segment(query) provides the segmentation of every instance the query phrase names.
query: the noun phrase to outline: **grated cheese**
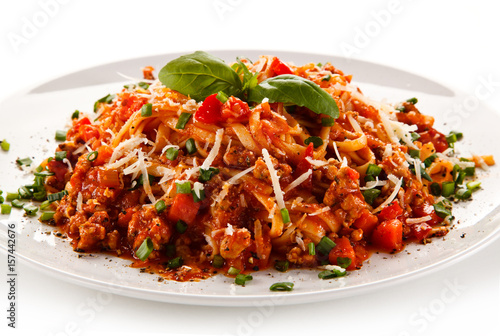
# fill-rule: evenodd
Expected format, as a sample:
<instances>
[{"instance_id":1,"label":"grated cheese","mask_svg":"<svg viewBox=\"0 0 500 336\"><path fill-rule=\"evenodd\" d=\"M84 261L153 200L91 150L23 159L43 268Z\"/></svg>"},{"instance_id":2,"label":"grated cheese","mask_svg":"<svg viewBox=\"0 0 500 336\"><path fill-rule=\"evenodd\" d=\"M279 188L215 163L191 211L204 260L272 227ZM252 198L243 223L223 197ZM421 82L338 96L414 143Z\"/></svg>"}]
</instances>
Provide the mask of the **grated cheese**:
<instances>
[{"instance_id":1,"label":"grated cheese","mask_svg":"<svg viewBox=\"0 0 500 336\"><path fill-rule=\"evenodd\" d=\"M367 190L372 189L379 186L383 186L387 184L387 181L380 181L378 178L378 176L375 176L376 180L374 181L369 181L367 182L365 187L361 187L358 189L363 190Z\"/></svg>"},{"instance_id":2,"label":"grated cheese","mask_svg":"<svg viewBox=\"0 0 500 336\"><path fill-rule=\"evenodd\" d=\"M406 223L411 224L416 224L426 222L433 219L432 218L430 215L428 215L423 217L417 218L408 218L406 219Z\"/></svg>"},{"instance_id":3,"label":"grated cheese","mask_svg":"<svg viewBox=\"0 0 500 336\"><path fill-rule=\"evenodd\" d=\"M67 158L65 158L61 161L67 165L70 173L73 172L73 168L70 162Z\"/></svg>"},{"instance_id":4,"label":"grated cheese","mask_svg":"<svg viewBox=\"0 0 500 336\"><path fill-rule=\"evenodd\" d=\"M202 168L206 170L207 169L208 169L218 155L221 144L223 139L224 129L223 130L222 128L217 130L215 140L214 146L212 148L210 152L204 161L201 167Z\"/></svg>"},{"instance_id":5,"label":"grated cheese","mask_svg":"<svg viewBox=\"0 0 500 336\"><path fill-rule=\"evenodd\" d=\"M341 157L335 142L334 140L333 143L334 150L339 162L342 161L342 157Z\"/></svg>"},{"instance_id":6,"label":"grated cheese","mask_svg":"<svg viewBox=\"0 0 500 336\"><path fill-rule=\"evenodd\" d=\"M312 170L310 168L308 171L302 174L295 180L286 187L284 191L286 193L295 188L308 179L312 174Z\"/></svg>"},{"instance_id":7,"label":"grated cheese","mask_svg":"<svg viewBox=\"0 0 500 336\"><path fill-rule=\"evenodd\" d=\"M268 151L264 148L262 151L263 157L267 167L269 171L275 196L279 209L284 209L285 205L283 197L283 193L280 186L279 179L279 178L276 171L273 166L271 158Z\"/></svg>"},{"instance_id":8,"label":"grated cheese","mask_svg":"<svg viewBox=\"0 0 500 336\"><path fill-rule=\"evenodd\" d=\"M122 142L116 147L115 148L111 156L109 163L110 164L114 163L120 156L129 151L136 149L141 143L146 144L148 143L148 139L143 135L141 133L141 136L133 137Z\"/></svg>"},{"instance_id":9,"label":"grated cheese","mask_svg":"<svg viewBox=\"0 0 500 336\"><path fill-rule=\"evenodd\" d=\"M309 157L306 157L306 161L307 161L314 166L319 167L321 167L328 164L328 162L326 161L320 160L316 160Z\"/></svg>"},{"instance_id":10,"label":"grated cheese","mask_svg":"<svg viewBox=\"0 0 500 336\"><path fill-rule=\"evenodd\" d=\"M331 210L332 209L328 206L324 207L312 213L308 214L308 216L315 216L320 214Z\"/></svg>"},{"instance_id":11,"label":"grated cheese","mask_svg":"<svg viewBox=\"0 0 500 336\"><path fill-rule=\"evenodd\" d=\"M402 176L397 182L392 193L391 194L380 206L375 209L372 213L376 213L380 211L386 206L392 202L396 197L401 187L401 186L403 178ZM391 179L391 175L393 176L395 176L391 174L387 177L390 179Z\"/></svg>"},{"instance_id":12,"label":"grated cheese","mask_svg":"<svg viewBox=\"0 0 500 336\"><path fill-rule=\"evenodd\" d=\"M76 203L77 212L82 212L83 210L83 196L81 192L79 192L77 196L77 205Z\"/></svg>"},{"instance_id":13,"label":"grated cheese","mask_svg":"<svg viewBox=\"0 0 500 336\"><path fill-rule=\"evenodd\" d=\"M196 195L200 200L201 197L201 191L204 190L204 185L198 181L193 184L193 190Z\"/></svg>"},{"instance_id":14,"label":"grated cheese","mask_svg":"<svg viewBox=\"0 0 500 336\"><path fill-rule=\"evenodd\" d=\"M226 228L225 230L225 234L231 236L233 235L234 231L234 230L232 225L228 223Z\"/></svg>"}]
</instances>

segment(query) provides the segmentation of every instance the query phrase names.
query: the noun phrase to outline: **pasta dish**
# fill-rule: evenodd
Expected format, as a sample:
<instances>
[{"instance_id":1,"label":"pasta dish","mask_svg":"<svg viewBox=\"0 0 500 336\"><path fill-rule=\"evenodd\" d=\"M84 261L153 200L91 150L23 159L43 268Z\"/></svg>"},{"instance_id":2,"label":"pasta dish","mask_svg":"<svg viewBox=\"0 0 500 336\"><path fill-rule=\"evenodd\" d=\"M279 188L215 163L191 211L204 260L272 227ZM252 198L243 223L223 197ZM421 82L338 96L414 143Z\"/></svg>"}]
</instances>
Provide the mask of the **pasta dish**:
<instances>
[{"instance_id":1,"label":"pasta dish","mask_svg":"<svg viewBox=\"0 0 500 336\"><path fill-rule=\"evenodd\" d=\"M143 68L144 79L127 84L120 92L103 97L95 103L94 112L74 112L71 125L53 156L42 163L35 174L36 188L26 188L33 196L42 191L42 220L58 227L69 236L73 249L78 252L107 252L133 260L133 265L159 273L166 279L182 281L203 279L217 273L238 277L240 285L252 279L249 273L273 267L282 272L290 268L323 268L319 278L332 278L360 268L373 250L394 253L402 251L408 242L427 243L433 237L447 235L452 223L452 201L469 199L481 186L475 178L475 170L494 163L491 156L456 157L453 146L464 136L460 132L441 133L433 127L434 118L418 111L416 98L390 104L370 99L340 70L330 63L297 65L285 62L274 56L262 56L253 62L243 57L230 66L208 53L196 52L171 61L156 76L152 67Z\"/></svg>"}]
</instances>

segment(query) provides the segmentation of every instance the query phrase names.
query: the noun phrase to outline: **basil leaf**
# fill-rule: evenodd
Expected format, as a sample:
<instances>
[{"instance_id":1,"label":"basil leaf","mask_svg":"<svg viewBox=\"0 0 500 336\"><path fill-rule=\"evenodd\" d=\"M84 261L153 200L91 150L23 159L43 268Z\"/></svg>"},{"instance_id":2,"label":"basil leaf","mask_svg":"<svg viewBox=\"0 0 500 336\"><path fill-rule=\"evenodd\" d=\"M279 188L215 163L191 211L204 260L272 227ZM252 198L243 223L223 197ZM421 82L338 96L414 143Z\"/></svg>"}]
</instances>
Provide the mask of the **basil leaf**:
<instances>
[{"instance_id":1,"label":"basil leaf","mask_svg":"<svg viewBox=\"0 0 500 336\"><path fill-rule=\"evenodd\" d=\"M171 61L164 66L159 73L159 80L168 88L175 90L200 102L210 95L221 91L225 93L229 96L234 95L238 95L242 89L242 83L237 73L227 65L220 59L200 50L194 53L185 55Z\"/></svg>"},{"instance_id":2,"label":"basil leaf","mask_svg":"<svg viewBox=\"0 0 500 336\"><path fill-rule=\"evenodd\" d=\"M311 81L295 75L280 75L265 80L249 91L248 100L255 102L261 102L264 98L268 98L270 103L278 102L287 103L306 107L318 114L324 114L335 118L339 118L339 109L334 99L329 94L316 84Z\"/></svg>"}]
</instances>

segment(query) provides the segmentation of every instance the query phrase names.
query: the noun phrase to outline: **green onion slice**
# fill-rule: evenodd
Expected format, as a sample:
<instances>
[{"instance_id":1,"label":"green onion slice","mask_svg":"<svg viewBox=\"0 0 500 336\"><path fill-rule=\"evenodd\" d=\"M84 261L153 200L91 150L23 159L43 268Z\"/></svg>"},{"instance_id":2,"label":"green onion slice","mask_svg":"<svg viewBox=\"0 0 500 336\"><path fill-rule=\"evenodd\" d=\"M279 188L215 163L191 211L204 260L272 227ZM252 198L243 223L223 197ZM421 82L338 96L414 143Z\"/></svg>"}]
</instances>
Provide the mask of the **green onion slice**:
<instances>
[{"instance_id":1,"label":"green onion slice","mask_svg":"<svg viewBox=\"0 0 500 336\"><path fill-rule=\"evenodd\" d=\"M1 214L10 214L11 212L12 206L8 204L1 204L0 206L1 210Z\"/></svg>"},{"instance_id":2,"label":"green onion slice","mask_svg":"<svg viewBox=\"0 0 500 336\"><path fill-rule=\"evenodd\" d=\"M175 127L177 129L184 129L186 125L190 119L192 115L193 114L189 113L183 112L179 117L178 121Z\"/></svg>"},{"instance_id":3,"label":"green onion slice","mask_svg":"<svg viewBox=\"0 0 500 336\"><path fill-rule=\"evenodd\" d=\"M352 260L348 257L337 257L337 265L343 268L346 268L350 266L352 262Z\"/></svg>"},{"instance_id":4,"label":"green onion slice","mask_svg":"<svg viewBox=\"0 0 500 336\"><path fill-rule=\"evenodd\" d=\"M55 154L55 160L58 161L63 161L67 156L67 152L65 151L57 151Z\"/></svg>"},{"instance_id":5,"label":"green onion slice","mask_svg":"<svg viewBox=\"0 0 500 336\"><path fill-rule=\"evenodd\" d=\"M154 249L153 243L150 238L151 237L146 237L143 241L139 248L137 250L135 254L137 258L138 258L142 261L145 261Z\"/></svg>"},{"instance_id":6,"label":"green onion slice","mask_svg":"<svg viewBox=\"0 0 500 336\"><path fill-rule=\"evenodd\" d=\"M55 211L45 211L47 212L43 212L40 217L40 221L46 221L50 220L54 217Z\"/></svg>"},{"instance_id":7,"label":"green onion slice","mask_svg":"<svg viewBox=\"0 0 500 336\"><path fill-rule=\"evenodd\" d=\"M60 141L66 141L67 132L62 130L57 130L55 134L55 140Z\"/></svg>"},{"instance_id":8,"label":"green onion slice","mask_svg":"<svg viewBox=\"0 0 500 336\"><path fill-rule=\"evenodd\" d=\"M190 194L192 191L191 187L191 183L188 181L187 181L183 183L177 183L176 181L176 192L179 194Z\"/></svg>"},{"instance_id":9,"label":"green onion slice","mask_svg":"<svg viewBox=\"0 0 500 336\"><path fill-rule=\"evenodd\" d=\"M183 260L180 256L173 259L169 260L167 266L172 269L177 268L183 265Z\"/></svg>"},{"instance_id":10,"label":"green onion slice","mask_svg":"<svg viewBox=\"0 0 500 336\"><path fill-rule=\"evenodd\" d=\"M160 201L157 201L155 205L155 210L156 208L157 213L161 213L166 210L166 205L164 201L162 200L158 200Z\"/></svg>"},{"instance_id":11,"label":"green onion slice","mask_svg":"<svg viewBox=\"0 0 500 336\"><path fill-rule=\"evenodd\" d=\"M287 260L276 260L274 264L275 269L281 272L285 272L288 270L289 266L289 261Z\"/></svg>"},{"instance_id":12,"label":"green onion slice","mask_svg":"<svg viewBox=\"0 0 500 336\"><path fill-rule=\"evenodd\" d=\"M225 261L223 257L219 255L215 255L212 262L212 266L219 269L223 267L225 262Z\"/></svg>"},{"instance_id":13,"label":"green onion slice","mask_svg":"<svg viewBox=\"0 0 500 336\"><path fill-rule=\"evenodd\" d=\"M312 136L303 141L305 145L310 145L308 144L313 143L314 148L318 148L319 146L323 145L323 141L320 137L314 136Z\"/></svg>"},{"instance_id":14,"label":"green onion slice","mask_svg":"<svg viewBox=\"0 0 500 336\"><path fill-rule=\"evenodd\" d=\"M193 154L197 152L196 143L195 145L195 140L193 138L189 138L186 142L185 144L188 154Z\"/></svg>"},{"instance_id":15,"label":"green onion slice","mask_svg":"<svg viewBox=\"0 0 500 336\"><path fill-rule=\"evenodd\" d=\"M177 232L181 234L185 233L188 227L188 226L184 221L180 220L178 220L175 227Z\"/></svg>"},{"instance_id":16,"label":"green onion slice","mask_svg":"<svg viewBox=\"0 0 500 336\"><path fill-rule=\"evenodd\" d=\"M69 193L65 190L63 190L63 191L47 195L47 200L50 202L58 201L62 199L64 196L68 194Z\"/></svg>"},{"instance_id":17,"label":"green onion slice","mask_svg":"<svg viewBox=\"0 0 500 336\"><path fill-rule=\"evenodd\" d=\"M289 223L291 221L290 218L288 210L285 208L283 208L280 210L282 218L284 224Z\"/></svg>"},{"instance_id":18,"label":"green onion slice","mask_svg":"<svg viewBox=\"0 0 500 336\"><path fill-rule=\"evenodd\" d=\"M150 103L146 103L148 104L144 104L141 109L141 117L150 117L152 114L152 104Z\"/></svg>"},{"instance_id":19,"label":"green onion slice","mask_svg":"<svg viewBox=\"0 0 500 336\"><path fill-rule=\"evenodd\" d=\"M0 146L3 151L9 151L10 147L10 143L8 141L4 139L4 140L0 142Z\"/></svg>"},{"instance_id":20,"label":"green onion slice","mask_svg":"<svg viewBox=\"0 0 500 336\"><path fill-rule=\"evenodd\" d=\"M319 252L323 255L328 255L330 252L336 245L331 239L326 236L323 236L318 244L317 243L316 250Z\"/></svg>"},{"instance_id":21,"label":"green onion slice","mask_svg":"<svg viewBox=\"0 0 500 336\"><path fill-rule=\"evenodd\" d=\"M29 166L30 166L32 162L31 158L27 157L22 159L17 159L16 162L19 166L24 166L22 165Z\"/></svg>"},{"instance_id":22,"label":"green onion slice","mask_svg":"<svg viewBox=\"0 0 500 336\"><path fill-rule=\"evenodd\" d=\"M365 202L371 205L372 205L376 198L381 194L381 190L374 188L370 189L364 190L363 189L362 194L365 200Z\"/></svg>"},{"instance_id":23,"label":"green onion slice","mask_svg":"<svg viewBox=\"0 0 500 336\"><path fill-rule=\"evenodd\" d=\"M312 242L308 244L308 249L309 255L314 255L312 256L316 255L316 253L315 244Z\"/></svg>"},{"instance_id":24,"label":"green onion slice","mask_svg":"<svg viewBox=\"0 0 500 336\"><path fill-rule=\"evenodd\" d=\"M212 177L220 172L218 168L215 168L211 167L207 169L200 168L200 172L199 179L198 177L199 182L206 182L210 180L211 180Z\"/></svg>"},{"instance_id":25,"label":"green onion slice","mask_svg":"<svg viewBox=\"0 0 500 336\"><path fill-rule=\"evenodd\" d=\"M91 162L95 161L98 157L98 151L94 151L90 153L87 156L87 160Z\"/></svg>"},{"instance_id":26,"label":"green onion slice","mask_svg":"<svg viewBox=\"0 0 500 336\"><path fill-rule=\"evenodd\" d=\"M232 266L229 268L227 273L230 275L236 275L240 273L240 270Z\"/></svg>"},{"instance_id":27,"label":"green onion slice","mask_svg":"<svg viewBox=\"0 0 500 336\"><path fill-rule=\"evenodd\" d=\"M342 271L335 269L331 270L326 270L319 273L318 276L319 278L325 280L340 277L344 276L347 274L346 271Z\"/></svg>"},{"instance_id":28,"label":"green onion slice","mask_svg":"<svg viewBox=\"0 0 500 336\"><path fill-rule=\"evenodd\" d=\"M166 158L169 160L173 161L177 159L179 153L179 149L178 149L174 147L171 147L166 150Z\"/></svg>"},{"instance_id":29,"label":"green onion slice","mask_svg":"<svg viewBox=\"0 0 500 336\"><path fill-rule=\"evenodd\" d=\"M294 286L294 283L290 282L279 282L272 284L269 289L272 291L292 291Z\"/></svg>"},{"instance_id":30,"label":"green onion slice","mask_svg":"<svg viewBox=\"0 0 500 336\"><path fill-rule=\"evenodd\" d=\"M246 282L251 280L254 278L250 275L243 274L239 273L241 274L236 275L235 282L235 284L243 286L245 286Z\"/></svg>"}]
</instances>

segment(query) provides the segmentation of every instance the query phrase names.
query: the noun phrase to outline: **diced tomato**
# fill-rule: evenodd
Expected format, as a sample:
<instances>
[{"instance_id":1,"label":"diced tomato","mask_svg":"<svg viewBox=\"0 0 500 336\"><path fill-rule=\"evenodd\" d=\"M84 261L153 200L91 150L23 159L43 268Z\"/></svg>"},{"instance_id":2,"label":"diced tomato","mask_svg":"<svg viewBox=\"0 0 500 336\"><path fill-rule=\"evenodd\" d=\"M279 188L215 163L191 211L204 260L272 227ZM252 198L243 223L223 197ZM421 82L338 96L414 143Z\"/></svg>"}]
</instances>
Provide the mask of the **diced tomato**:
<instances>
[{"instance_id":1,"label":"diced tomato","mask_svg":"<svg viewBox=\"0 0 500 336\"><path fill-rule=\"evenodd\" d=\"M250 111L249 107L247 103L233 96L232 96L223 104L221 114L222 119L231 122L241 122L247 120L249 115L250 115Z\"/></svg>"},{"instance_id":2,"label":"diced tomato","mask_svg":"<svg viewBox=\"0 0 500 336\"><path fill-rule=\"evenodd\" d=\"M420 205L413 206L413 217L418 218L427 216L431 216L433 218L430 220L425 222L428 224L432 226L434 226L441 223L444 219L444 218L439 217L436 213L433 206L431 204L427 203L422 203L424 204Z\"/></svg>"},{"instance_id":3,"label":"diced tomato","mask_svg":"<svg viewBox=\"0 0 500 336\"><path fill-rule=\"evenodd\" d=\"M356 269L356 257L355 252L348 238L342 237L335 239L336 246L330 251L329 256L329 260L330 264L338 265L337 258L341 257L342 258L348 258L351 260L351 264L345 269L352 270Z\"/></svg>"},{"instance_id":4,"label":"diced tomato","mask_svg":"<svg viewBox=\"0 0 500 336\"><path fill-rule=\"evenodd\" d=\"M393 201L391 204L382 209L379 215L378 216L379 220L382 221L394 219L403 214L403 210L399 205L397 201Z\"/></svg>"},{"instance_id":5,"label":"diced tomato","mask_svg":"<svg viewBox=\"0 0 500 336\"><path fill-rule=\"evenodd\" d=\"M437 131L433 128L431 128L427 131L421 132L419 133L420 137L418 140L419 141L423 143L421 144L425 144L430 142L433 143L435 148L437 152L442 152L449 148L448 143L446 140L446 136L443 134Z\"/></svg>"},{"instance_id":6,"label":"diced tomato","mask_svg":"<svg viewBox=\"0 0 500 336\"><path fill-rule=\"evenodd\" d=\"M309 144L306 149L303 156L297 165L297 167L294 173L294 178L298 178L301 175L307 172L308 170L312 168L312 167L311 163L307 160L307 158L311 158L313 157L313 153L314 147L313 143L309 143ZM312 186L312 175L310 175L307 180L306 180L300 185L309 188L313 187Z\"/></svg>"},{"instance_id":7,"label":"diced tomato","mask_svg":"<svg viewBox=\"0 0 500 336\"><path fill-rule=\"evenodd\" d=\"M194 202L192 194L177 194L174 199L173 203L171 207L168 215L169 219L173 221L182 220L188 224L193 223L200 207L200 202Z\"/></svg>"},{"instance_id":8,"label":"diced tomato","mask_svg":"<svg viewBox=\"0 0 500 336\"><path fill-rule=\"evenodd\" d=\"M96 159L92 162L93 166L99 166L104 164L108 162L113 152L113 148L109 146L105 145L103 145L99 147L98 151L98 155Z\"/></svg>"},{"instance_id":9,"label":"diced tomato","mask_svg":"<svg viewBox=\"0 0 500 336\"><path fill-rule=\"evenodd\" d=\"M293 74L293 72L289 66L285 63L280 60L276 57L274 57L272 62L270 66L271 70L275 73L276 76L281 75L289 74Z\"/></svg>"},{"instance_id":10,"label":"diced tomato","mask_svg":"<svg viewBox=\"0 0 500 336\"><path fill-rule=\"evenodd\" d=\"M359 218L354 221L353 226L357 228L362 230L364 236L370 236L372 232L378 223L379 221L377 216L372 214L368 209L365 209Z\"/></svg>"},{"instance_id":11,"label":"diced tomato","mask_svg":"<svg viewBox=\"0 0 500 336\"><path fill-rule=\"evenodd\" d=\"M349 178L354 181L359 179L359 173L355 170L351 168L347 167L346 168L346 173Z\"/></svg>"},{"instance_id":12,"label":"diced tomato","mask_svg":"<svg viewBox=\"0 0 500 336\"><path fill-rule=\"evenodd\" d=\"M80 127L80 130L79 130L83 140L87 142L88 141L91 139L98 139L100 136L100 134L96 126L90 125L84 125Z\"/></svg>"},{"instance_id":13,"label":"diced tomato","mask_svg":"<svg viewBox=\"0 0 500 336\"><path fill-rule=\"evenodd\" d=\"M73 138L76 134L80 133L80 128L85 125L91 125L89 118L85 117L81 119L73 122L73 124L72 128L69 129L67 133L67 137L68 139Z\"/></svg>"},{"instance_id":14,"label":"diced tomato","mask_svg":"<svg viewBox=\"0 0 500 336\"><path fill-rule=\"evenodd\" d=\"M223 103L216 98L217 94L212 94L206 98L196 112L194 116L196 120L209 124L214 124L218 122L222 121L222 117L221 110Z\"/></svg>"},{"instance_id":15,"label":"diced tomato","mask_svg":"<svg viewBox=\"0 0 500 336\"><path fill-rule=\"evenodd\" d=\"M376 227L372 235L371 239L373 244L389 252L400 251L403 247L403 225L401 221L396 219L391 219L382 222Z\"/></svg>"},{"instance_id":16,"label":"diced tomato","mask_svg":"<svg viewBox=\"0 0 500 336\"><path fill-rule=\"evenodd\" d=\"M428 236L428 235L432 229L432 228L429 224L425 223L417 223L419 224L414 224L410 226L411 231L411 235L419 241L421 241Z\"/></svg>"}]
</instances>

